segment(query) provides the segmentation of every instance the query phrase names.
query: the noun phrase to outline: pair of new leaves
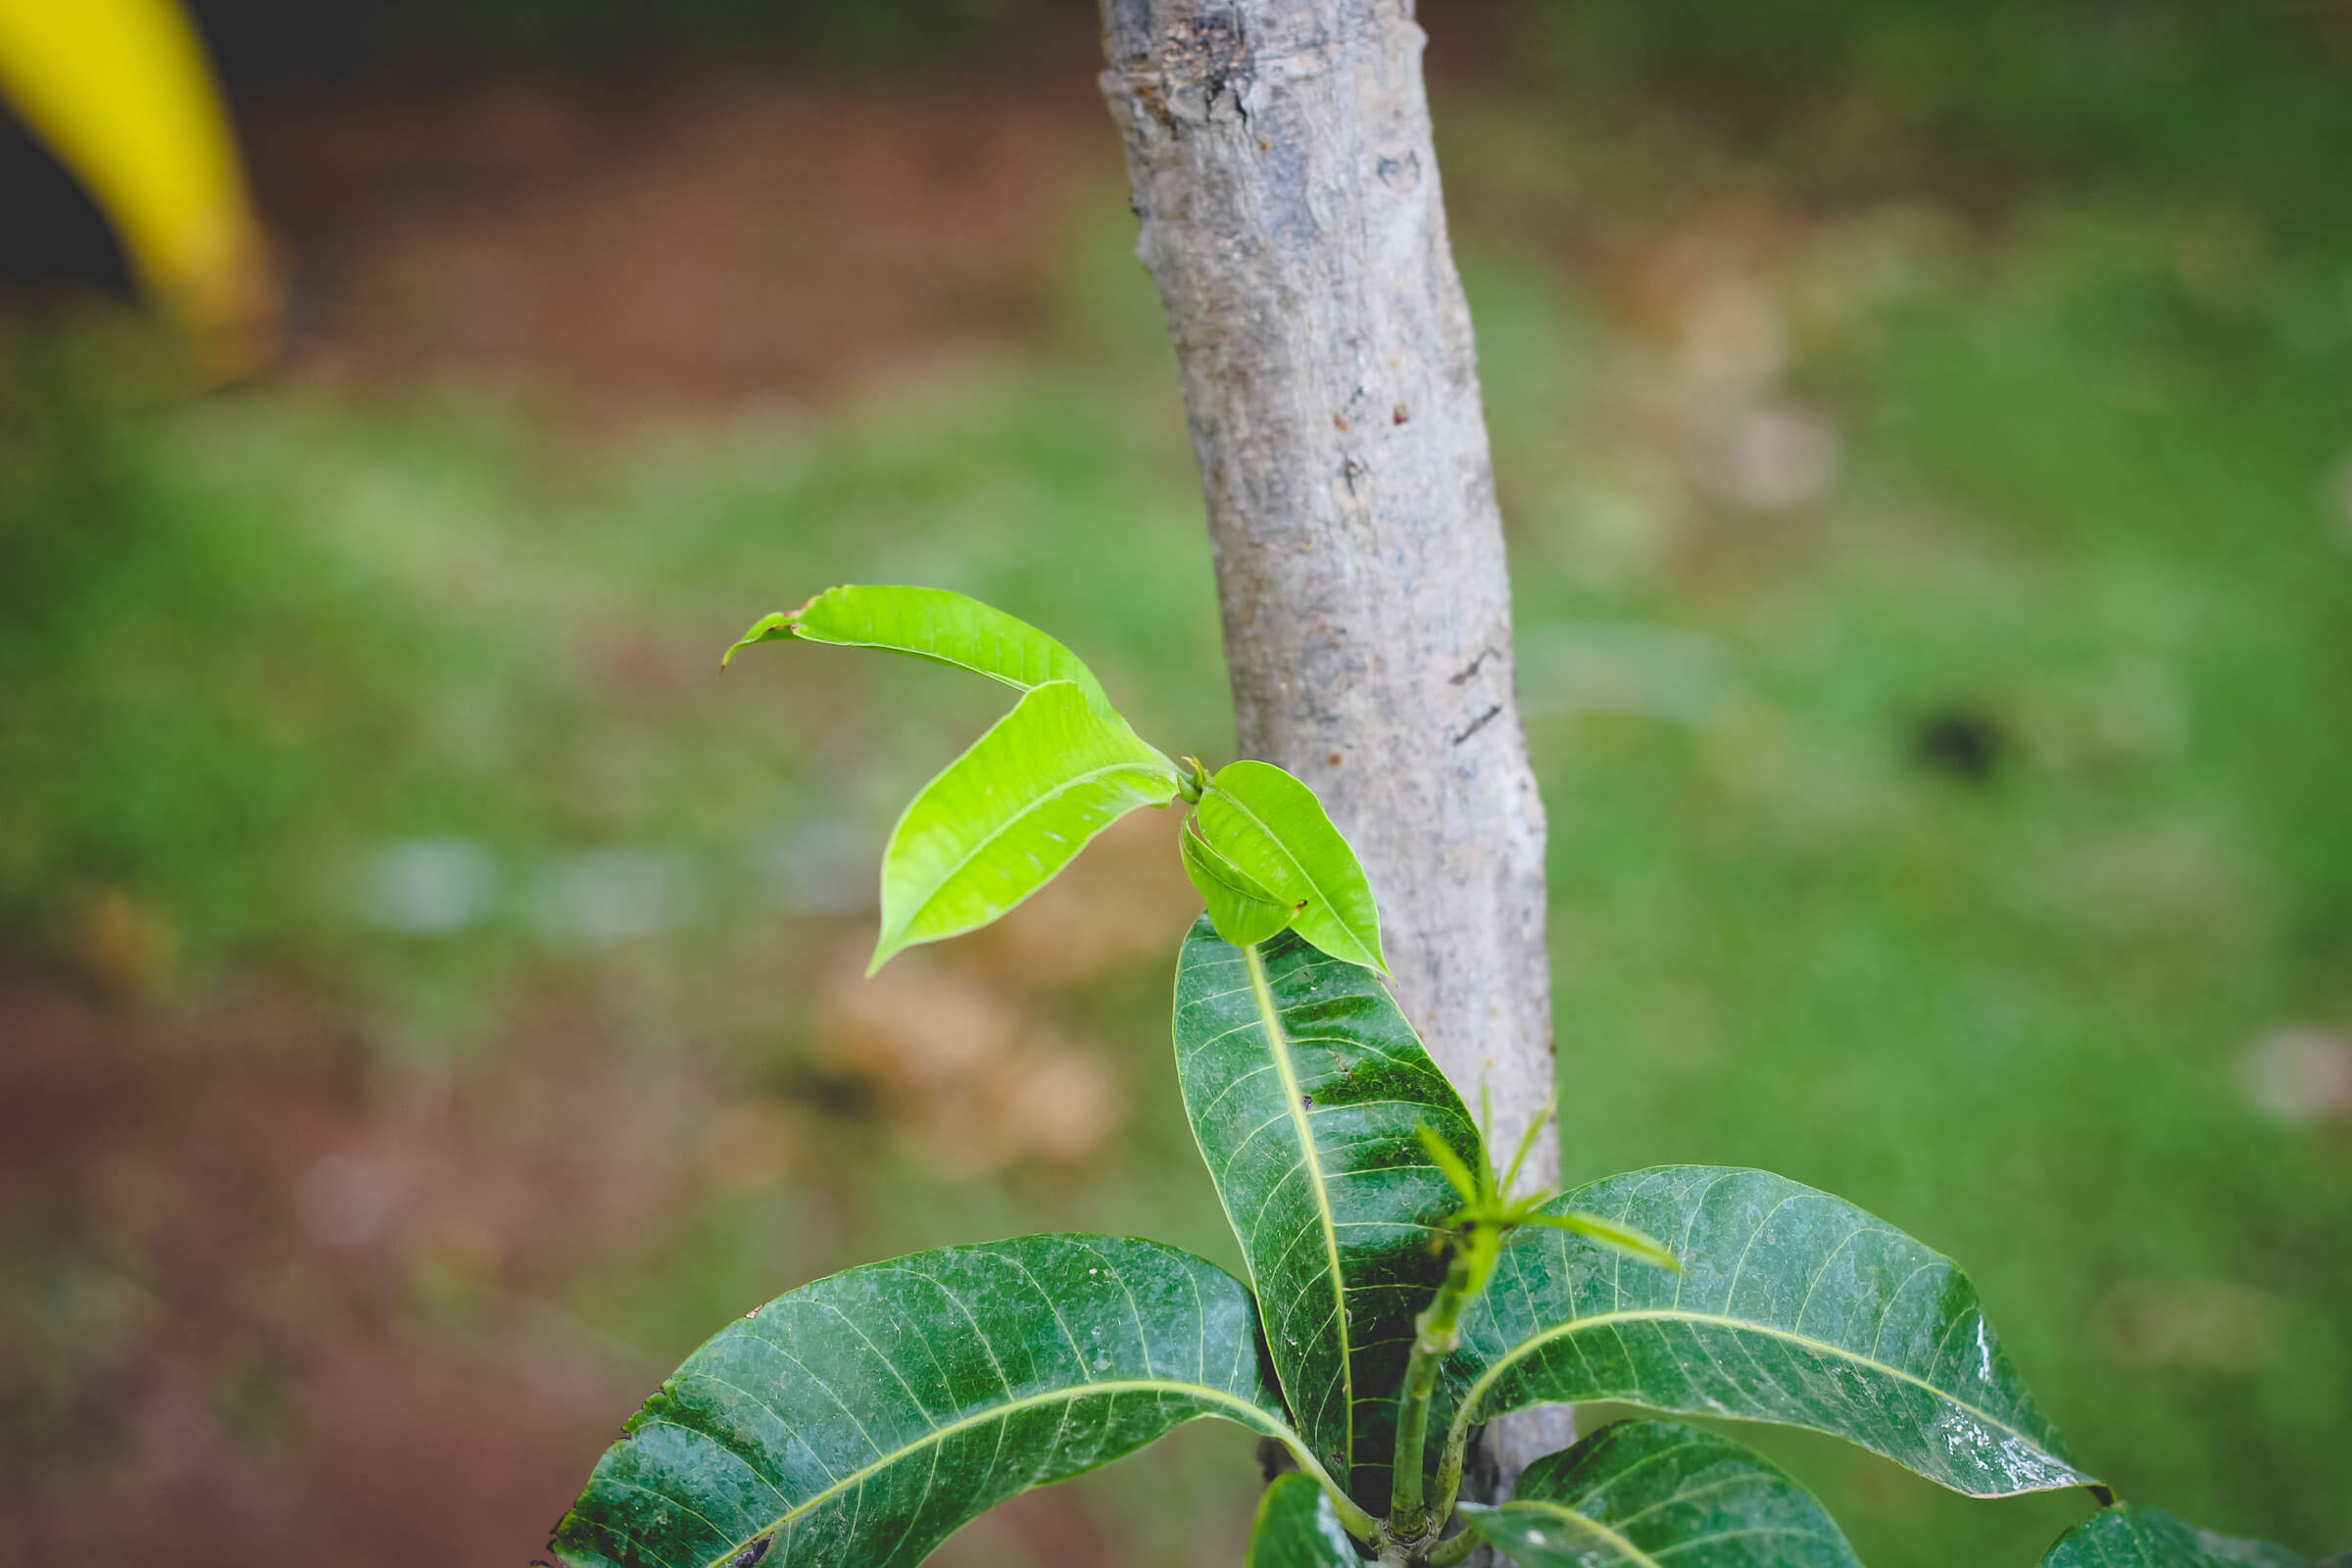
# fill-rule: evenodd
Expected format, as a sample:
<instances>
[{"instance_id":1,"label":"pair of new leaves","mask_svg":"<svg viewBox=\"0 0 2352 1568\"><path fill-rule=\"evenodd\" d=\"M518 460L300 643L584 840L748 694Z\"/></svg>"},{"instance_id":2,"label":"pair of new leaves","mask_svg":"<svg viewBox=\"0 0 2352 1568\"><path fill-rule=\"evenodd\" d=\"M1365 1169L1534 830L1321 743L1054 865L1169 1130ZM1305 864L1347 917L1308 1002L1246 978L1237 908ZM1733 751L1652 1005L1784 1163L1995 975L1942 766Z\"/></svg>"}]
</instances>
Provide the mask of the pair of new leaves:
<instances>
[{"instance_id":1,"label":"pair of new leaves","mask_svg":"<svg viewBox=\"0 0 2352 1568\"><path fill-rule=\"evenodd\" d=\"M1353 854L1307 786L1271 764L1244 760L1209 775L1197 762L1184 767L1142 739L1110 704L1094 673L1060 642L999 610L951 591L910 587L843 585L756 623L727 653L763 641L794 640L881 649L981 673L1024 693L1016 707L921 790L900 818L886 851L882 881L882 926L871 970L907 946L944 939L991 923L1046 884L1098 833L1136 808L1167 806L1181 795L1195 806L1182 834L1182 861L1221 934L1237 945L1262 941L1289 927L1334 957L1385 970L1370 884Z\"/></svg>"},{"instance_id":2,"label":"pair of new leaves","mask_svg":"<svg viewBox=\"0 0 2352 1568\"><path fill-rule=\"evenodd\" d=\"M797 1563L910 1564L997 1501L1120 1457L1190 1419L1218 1416L1281 1442L1300 1467L1267 1494L1250 1553L1259 1568L1350 1568L1390 1506L1401 1378L1464 1209L1513 1209L1461 1102L1369 967L1330 954L1293 906L1293 931L1241 945L1197 921L1179 956L1173 1037L1187 1115L1248 1263L1249 1285L1179 1250L1123 1237L1039 1236L858 1267L792 1292L712 1338L633 1417L550 1544L564 1563L620 1568L750 1568ZM1949 1261L1842 1200L1761 1171L1672 1166L1610 1179L1541 1203L1480 1259L1481 1284L1429 1386L1422 1482L1442 1513L1472 1426L1535 1403L1602 1400L1811 1427L1844 1437L1960 1492L1986 1497L2093 1483L2073 1465L1992 1337L1970 1284ZM984 921L1060 867L1117 801L1076 781L1041 805L1002 779L1136 773L1163 805L1185 780L1111 715L1090 674L1056 643L955 596L842 589L751 633L867 643L982 670L1026 690L1023 709L1059 684L1085 707L1052 735L1091 734L1098 750L1025 740L930 800L934 817L968 806L982 826L958 837L910 810L894 841L882 954ZM1467 1527L1529 1566L1650 1563L1671 1545L1684 1568L1851 1567L1851 1553L1816 1504L1769 1463L1727 1440L1666 1422L1617 1425L1533 1467L1502 1508L1462 1510ZM2110 1507L2053 1550L2047 1568L2125 1561L2188 1568L2295 1559L2193 1533L2162 1516ZM1016 863L977 890L957 882L956 865L1010 857ZM1639 1260L1665 1237L1680 1271ZM1434 1562L1457 1555L1468 1534L1418 1551Z\"/></svg>"}]
</instances>

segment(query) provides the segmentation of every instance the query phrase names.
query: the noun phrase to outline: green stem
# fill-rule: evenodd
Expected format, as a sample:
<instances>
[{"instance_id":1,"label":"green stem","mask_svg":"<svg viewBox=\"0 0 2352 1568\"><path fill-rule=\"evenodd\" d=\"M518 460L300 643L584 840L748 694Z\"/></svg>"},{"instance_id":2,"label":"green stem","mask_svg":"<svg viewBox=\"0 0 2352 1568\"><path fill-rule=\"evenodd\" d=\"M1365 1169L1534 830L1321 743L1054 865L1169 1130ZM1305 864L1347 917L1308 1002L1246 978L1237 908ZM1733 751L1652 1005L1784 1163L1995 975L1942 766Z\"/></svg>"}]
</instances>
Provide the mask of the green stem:
<instances>
[{"instance_id":1,"label":"green stem","mask_svg":"<svg viewBox=\"0 0 2352 1568\"><path fill-rule=\"evenodd\" d=\"M1449 1517L1459 1493L1465 1460L1468 1431L1467 1424L1458 1418L1449 1431L1441 1458L1438 1474L1439 1517Z\"/></svg>"},{"instance_id":2,"label":"green stem","mask_svg":"<svg viewBox=\"0 0 2352 1568\"><path fill-rule=\"evenodd\" d=\"M1448 1568L1465 1560L1480 1544L1482 1539L1475 1530L1465 1529L1459 1535L1440 1543L1432 1548L1423 1561L1430 1568Z\"/></svg>"},{"instance_id":3,"label":"green stem","mask_svg":"<svg viewBox=\"0 0 2352 1568\"><path fill-rule=\"evenodd\" d=\"M1472 1261L1466 1248L1457 1245L1446 1277L1430 1306L1417 1317L1415 1341L1400 1394L1394 1466L1390 1534L1407 1540L1427 1533L1430 1517L1424 1506L1424 1468L1428 1411L1441 1361L1459 1346L1458 1325L1462 1310L1475 1292Z\"/></svg>"}]
</instances>

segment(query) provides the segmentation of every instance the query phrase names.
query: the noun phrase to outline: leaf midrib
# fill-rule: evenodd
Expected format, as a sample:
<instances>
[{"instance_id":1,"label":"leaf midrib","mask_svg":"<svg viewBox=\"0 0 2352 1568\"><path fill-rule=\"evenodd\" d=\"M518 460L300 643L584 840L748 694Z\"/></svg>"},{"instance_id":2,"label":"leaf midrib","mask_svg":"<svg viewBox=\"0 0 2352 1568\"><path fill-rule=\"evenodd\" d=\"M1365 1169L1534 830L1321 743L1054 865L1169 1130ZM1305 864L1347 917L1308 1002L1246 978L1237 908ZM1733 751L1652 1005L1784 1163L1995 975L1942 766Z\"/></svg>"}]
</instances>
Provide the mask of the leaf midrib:
<instances>
[{"instance_id":1,"label":"leaf midrib","mask_svg":"<svg viewBox=\"0 0 2352 1568\"><path fill-rule=\"evenodd\" d=\"M879 640L843 638L815 635L796 625L795 637L823 645L894 653L946 667L964 670L1025 693L1054 680L1066 680L1086 691L1086 684L1071 673L1053 673L1037 681L1022 680L1000 669L989 667L967 660L911 648L904 644Z\"/></svg>"},{"instance_id":2,"label":"leaf midrib","mask_svg":"<svg viewBox=\"0 0 2352 1568\"><path fill-rule=\"evenodd\" d=\"M1706 1313L1678 1309L1629 1309L1578 1318L1527 1338L1495 1361L1473 1382L1454 1417L1455 1432L1465 1431L1479 1402L1500 1376L1541 1347L1592 1328L1634 1322L1677 1322L1715 1326L1776 1339L1834 1356L1913 1385L1984 1422L1989 1427L2018 1439L2054 1463L2080 1476L2073 1465L2052 1452L2044 1442L1913 1373L1824 1341L1792 1331L1718 1313Z\"/></svg>"},{"instance_id":3,"label":"leaf midrib","mask_svg":"<svg viewBox=\"0 0 2352 1568\"><path fill-rule=\"evenodd\" d=\"M1255 902L1280 905L1279 896L1254 881L1245 869L1206 841L1192 820L1185 824L1186 849L1195 849L1204 873L1238 897ZM1248 887L1236 881L1235 876L1250 879Z\"/></svg>"},{"instance_id":4,"label":"leaf midrib","mask_svg":"<svg viewBox=\"0 0 2352 1568\"><path fill-rule=\"evenodd\" d=\"M1108 764L1074 775L1036 798L997 825L934 881L920 903L889 934L896 937L913 925L962 870L989 847L1029 816L1081 786L1119 772L1135 772L1150 777L1164 777L1150 761L1139 760Z\"/></svg>"},{"instance_id":5,"label":"leaf midrib","mask_svg":"<svg viewBox=\"0 0 2352 1568\"><path fill-rule=\"evenodd\" d=\"M1286 1108L1299 1141L1314 1194L1336 1310L1334 1319L1339 1340L1345 1432L1344 1463L1351 1481L1354 1469L1353 1448L1355 1431L1351 1346L1336 1223L1312 1127L1306 1119L1288 1039L1272 995L1258 945L1252 944L1243 950L1254 997L1268 1040L1269 1050L1282 1080Z\"/></svg>"},{"instance_id":6,"label":"leaf midrib","mask_svg":"<svg viewBox=\"0 0 2352 1568\"><path fill-rule=\"evenodd\" d=\"M1515 1499L1497 1512L1534 1512L1555 1517L1598 1537L1617 1549L1638 1568L1663 1568L1658 1560L1634 1544L1630 1540L1599 1521L1566 1506L1546 1499Z\"/></svg>"},{"instance_id":7,"label":"leaf midrib","mask_svg":"<svg viewBox=\"0 0 2352 1568\"><path fill-rule=\"evenodd\" d=\"M1108 1394L1176 1392L1190 1398L1229 1407L1237 1421L1284 1441L1296 1436L1254 1403L1224 1391L1171 1379L1133 1379L1090 1383L1014 1398L933 1429L917 1439L877 1458L786 1511L758 1532L725 1548L707 1563L706 1568L723 1568L753 1544L791 1524L817 1507L926 1447L941 1444L950 1438L1025 1410Z\"/></svg>"}]
</instances>

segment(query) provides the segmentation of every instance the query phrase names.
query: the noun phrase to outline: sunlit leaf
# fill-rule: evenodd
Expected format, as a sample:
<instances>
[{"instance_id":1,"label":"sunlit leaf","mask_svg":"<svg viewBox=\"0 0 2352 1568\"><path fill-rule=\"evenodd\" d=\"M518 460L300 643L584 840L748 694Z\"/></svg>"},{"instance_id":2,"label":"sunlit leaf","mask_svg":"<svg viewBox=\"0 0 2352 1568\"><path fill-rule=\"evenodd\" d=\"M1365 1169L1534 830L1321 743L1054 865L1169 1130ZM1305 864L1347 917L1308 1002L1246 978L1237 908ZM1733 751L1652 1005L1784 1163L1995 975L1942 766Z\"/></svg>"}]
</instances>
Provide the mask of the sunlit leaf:
<instances>
[{"instance_id":1,"label":"sunlit leaf","mask_svg":"<svg viewBox=\"0 0 2352 1568\"><path fill-rule=\"evenodd\" d=\"M1296 911L1202 838L1196 824L1188 818L1180 837L1180 853L1186 873L1202 898L1209 918L1223 940L1238 947L1264 941L1286 927Z\"/></svg>"},{"instance_id":2,"label":"sunlit leaf","mask_svg":"<svg viewBox=\"0 0 2352 1568\"><path fill-rule=\"evenodd\" d=\"M2267 1543L2217 1535L2188 1525L2162 1510L2118 1503L2104 1509L2064 1535L2042 1560L2042 1568L2308 1568L2305 1558Z\"/></svg>"},{"instance_id":3,"label":"sunlit leaf","mask_svg":"<svg viewBox=\"0 0 2352 1568\"><path fill-rule=\"evenodd\" d=\"M1324 1490L1306 1475L1294 1472L1277 1477L1261 1495L1245 1560L1246 1568L1360 1568L1361 1561Z\"/></svg>"},{"instance_id":4,"label":"sunlit leaf","mask_svg":"<svg viewBox=\"0 0 2352 1568\"><path fill-rule=\"evenodd\" d=\"M1026 622L963 594L933 588L875 585L846 585L828 589L796 610L765 615L727 651L726 660L745 647L767 641L797 640L884 650L972 671L1025 691L1055 679L1074 683L1097 705L1107 707L1102 688L1091 670L1061 643Z\"/></svg>"},{"instance_id":5,"label":"sunlit leaf","mask_svg":"<svg viewBox=\"0 0 2352 1568\"><path fill-rule=\"evenodd\" d=\"M1680 1412L1803 1425L1850 1440L1959 1492L1989 1497L2091 1483L2069 1459L1991 1333L1973 1287L1952 1262L1845 1201L1763 1171L1683 1165L1610 1178L1553 1200L1548 1213L1589 1212L1658 1238L1684 1265L1680 1275L1637 1264L1596 1242L1559 1230L1523 1230L1503 1249L1492 1285L1463 1320L1463 1347L1446 1364L1438 1395L1457 1440L1467 1425L1542 1402L1615 1399Z\"/></svg>"},{"instance_id":6,"label":"sunlit leaf","mask_svg":"<svg viewBox=\"0 0 2352 1568\"><path fill-rule=\"evenodd\" d=\"M1262 1351L1253 1300L1240 1283L1208 1263L1158 1244L1105 1237L1045 1236L917 1254L851 1270L794 1291L720 1332L673 1373L606 1454L550 1545L561 1562L583 1568L783 1568L787 1565L914 1564L962 1524L1014 1494L1107 1463L1192 1419L1216 1415L1290 1444L1295 1437L1260 1370Z\"/></svg>"},{"instance_id":7,"label":"sunlit leaf","mask_svg":"<svg viewBox=\"0 0 2352 1568\"><path fill-rule=\"evenodd\" d=\"M1820 1504L1784 1472L1748 1447L1718 1435L1682 1424L1635 1420L1606 1425L1566 1451L1544 1456L1522 1473L1510 1501L1499 1508L1466 1503L1463 1510L1481 1536L1524 1568L1659 1568L1670 1559L1676 1568L1861 1568L1850 1547Z\"/></svg>"},{"instance_id":8,"label":"sunlit leaf","mask_svg":"<svg viewBox=\"0 0 2352 1568\"><path fill-rule=\"evenodd\" d=\"M1336 1478L1369 1510L1387 1511L1396 1396L1409 1352L1413 1321L1444 1273L1432 1236L1461 1200L1422 1147L1416 1128L1426 1126L1467 1164L1486 1158L1466 1109L1375 975L1365 968L1332 958L1290 932L1247 950L1224 943L1205 918L1196 922L1179 957L1174 1030L1179 1075L1191 1124L1246 1256L1264 1311L1274 1365L1301 1430Z\"/></svg>"},{"instance_id":9,"label":"sunlit leaf","mask_svg":"<svg viewBox=\"0 0 2352 1568\"><path fill-rule=\"evenodd\" d=\"M1124 721L1095 706L1077 686L1057 679L1039 686L921 791L900 818L886 853L882 881L882 928L871 970L907 946L943 939L992 922L1039 890L1094 836L1131 809L1167 804L1176 794L1179 777L1164 758L1134 735Z\"/></svg>"},{"instance_id":10,"label":"sunlit leaf","mask_svg":"<svg viewBox=\"0 0 2352 1568\"><path fill-rule=\"evenodd\" d=\"M1279 768L1260 761L1241 760L1216 772L1196 808L1193 819L1205 842L1285 904L1296 907L1290 924L1302 938L1333 956L1387 971L1371 886L1355 855L1307 785Z\"/></svg>"}]
</instances>

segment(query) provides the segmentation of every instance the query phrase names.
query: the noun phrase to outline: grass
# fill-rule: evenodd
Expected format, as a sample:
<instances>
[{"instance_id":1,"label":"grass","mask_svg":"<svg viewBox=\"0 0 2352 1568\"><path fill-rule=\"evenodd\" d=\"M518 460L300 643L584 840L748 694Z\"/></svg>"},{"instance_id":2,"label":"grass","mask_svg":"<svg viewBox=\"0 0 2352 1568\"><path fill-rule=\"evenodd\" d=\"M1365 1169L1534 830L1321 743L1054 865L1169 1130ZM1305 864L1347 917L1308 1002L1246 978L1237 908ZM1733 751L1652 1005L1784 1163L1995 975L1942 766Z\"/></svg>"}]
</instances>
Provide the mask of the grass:
<instances>
[{"instance_id":1,"label":"grass","mask_svg":"<svg viewBox=\"0 0 2352 1568\"><path fill-rule=\"evenodd\" d=\"M2341 1130L2267 1121L2237 1088L2247 1046L2281 1025L2352 1029L2352 538L2342 490L2352 310L2309 259L2214 248L2214 224L2122 190L2109 202L2023 205L1989 227L1870 205L1750 258L1724 286L1777 310L1787 348L1739 399L1797 411L1837 435L1836 476L1784 505L1745 506L1692 480L1690 454L1722 418L1705 363L1628 318L1597 271L1564 277L1504 226L1465 242L1514 554L1530 731L1551 816L1556 1004L1572 1178L1678 1159L1761 1164L1846 1195L1966 1262L2014 1355L2082 1459L2133 1499L2314 1552L2352 1541L2340 1470L2352 1446L2352 1168ZM486 1048L506 990L545 969L618 964L643 982L650 1040L687 1040L746 1084L787 1071L805 999L703 994L714 945L797 941L866 906L874 851L903 797L995 710L948 675L805 650L756 650L720 684L714 657L744 623L834 580L953 583L1042 622L1085 654L1154 736L1217 756L1230 737L1191 461L1147 289L1108 220L1075 242L1056 347L808 424L683 430L585 452L520 403L456 394L386 408L266 389L177 409L129 406L74 334L18 346L16 431L0 455L0 906L18 944L183 996L240 964L290 964L345 995L389 1050L445 1061ZM1145 962L1048 1001L1116 1047L1141 1091L1125 1152L1080 1184L1031 1173L953 1182L891 1141L830 1221L797 1189L704 1201L653 1251L613 1257L567 1303L587 1321L667 1361L746 1302L848 1261L912 1247L1064 1224L1158 1235L1238 1263L1192 1157L1164 1074L1164 976ZM2081 1499L1964 1503L1827 1442L1766 1434L1880 1566L2034 1561ZM1249 1490L1233 1454L1195 1434L1175 1497ZM1082 1484L1100 1506L1172 1506L1143 1461ZM1480 187L1481 121L1448 177L1481 212L1516 187ZM1922 760L1936 724L1977 737L1983 768ZM1172 1531L1134 1560L1195 1560Z\"/></svg>"}]
</instances>

